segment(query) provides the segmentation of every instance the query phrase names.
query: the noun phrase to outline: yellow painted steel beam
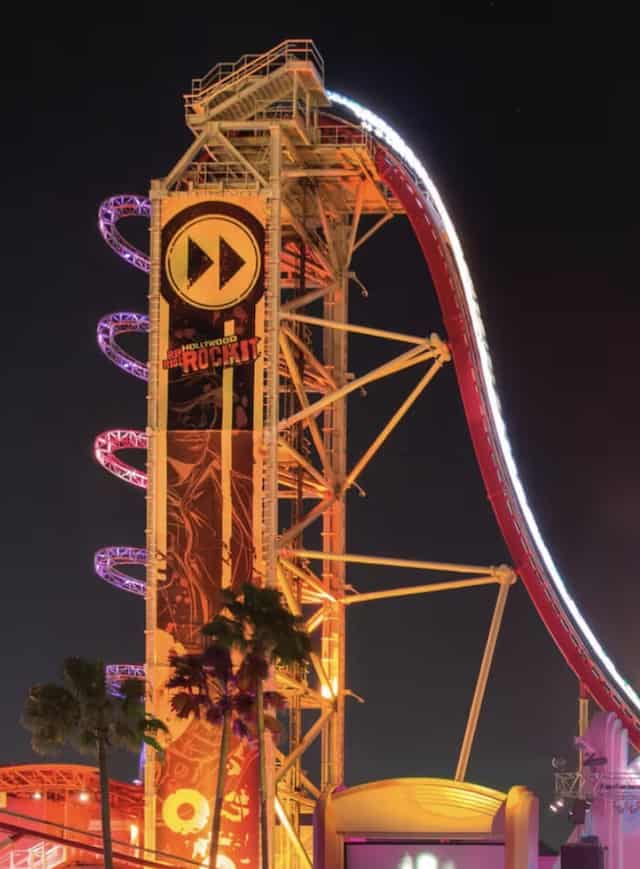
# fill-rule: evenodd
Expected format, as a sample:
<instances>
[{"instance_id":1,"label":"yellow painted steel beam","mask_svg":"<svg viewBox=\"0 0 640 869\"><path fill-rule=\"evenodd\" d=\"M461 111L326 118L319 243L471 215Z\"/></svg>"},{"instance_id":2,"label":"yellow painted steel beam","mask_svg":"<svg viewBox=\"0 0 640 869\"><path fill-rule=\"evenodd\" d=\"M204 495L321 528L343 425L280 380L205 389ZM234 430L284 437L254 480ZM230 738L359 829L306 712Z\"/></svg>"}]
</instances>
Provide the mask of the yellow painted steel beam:
<instances>
[{"instance_id":1,"label":"yellow painted steel beam","mask_svg":"<svg viewBox=\"0 0 640 869\"><path fill-rule=\"evenodd\" d=\"M338 259L336 249L336 245L332 229L329 223L325 209L321 197L320 192L316 186L315 195L315 199L322 226L323 231L328 248L330 257L335 274L338 272Z\"/></svg>"},{"instance_id":2,"label":"yellow painted steel beam","mask_svg":"<svg viewBox=\"0 0 640 869\"><path fill-rule=\"evenodd\" d=\"M309 404L303 382L298 367L295 362L286 336L280 330L279 337L279 342L281 351L286 363L301 406L304 410L308 410ZM319 457L324 469L325 473L329 479L333 480L333 471L327 455L323 439L316 422L314 418L310 416L308 420L309 430Z\"/></svg>"},{"instance_id":3,"label":"yellow painted steel beam","mask_svg":"<svg viewBox=\"0 0 640 869\"><path fill-rule=\"evenodd\" d=\"M276 773L275 780L277 784L296 761L309 747L315 740L328 720L334 713L335 709L332 704L331 708L324 710L316 721L307 732L302 740L291 753L284 758L281 767Z\"/></svg>"},{"instance_id":4,"label":"yellow painted steel beam","mask_svg":"<svg viewBox=\"0 0 640 869\"><path fill-rule=\"evenodd\" d=\"M382 217L368 230L359 237L353 246L352 253L353 253L368 240L386 223L394 217L393 212L389 212Z\"/></svg>"},{"instance_id":5,"label":"yellow painted steel beam","mask_svg":"<svg viewBox=\"0 0 640 869\"><path fill-rule=\"evenodd\" d=\"M317 469L303 456L283 438L278 439L278 447L287 452L296 462L300 466L311 476L325 489L329 491L331 487L329 481L323 477L321 472Z\"/></svg>"},{"instance_id":6,"label":"yellow painted steel beam","mask_svg":"<svg viewBox=\"0 0 640 869\"><path fill-rule=\"evenodd\" d=\"M216 125L211 124L212 133L226 151L244 167L256 180L262 187L266 188L268 184L266 180L256 168L238 150L220 130Z\"/></svg>"},{"instance_id":7,"label":"yellow painted steel beam","mask_svg":"<svg viewBox=\"0 0 640 869\"><path fill-rule=\"evenodd\" d=\"M289 203L287 208L288 216L288 222L292 225L296 232L302 239L307 246L312 250L320 265L325 269L327 274L335 280L335 272L332 264L325 253L319 247L309 235L305 228L292 211Z\"/></svg>"},{"instance_id":8,"label":"yellow painted steel beam","mask_svg":"<svg viewBox=\"0 0 640 869\"><path fill-rule=\"evenodd\" d=\"M480 587L500 583L499 579L493 576L488 576L480 578L457 580L418 586L412 586L375 592L351 595L343 598L340 602L346 606L352 604L399 597L405 597L415 595Z\"/></svg>"},{"instance_id":9,"label":"yellow painted steel beam","mask_svg":"<svg viewBox=\"0 0 640 869\"><path fill-rule=\"evenodd\" d=\"M456 781L464 781L480 714L497 641L504 613L508 593L511 583L504 581L500 587L489 630L476 685L473 696L454 777ZM516 581L514 573L512 581Z\"/></svg>"},{"instance_id":10,"label":"yellow painted steel beam","mask_svg":"<svg viewBox=\"0 0 640 869\"><path fill-rule=\"evenodd\" d=\"M323 697L320 693L312 689L305 683L298 680L283 671L276 670L274 674L274 679L280 684L294 690L301 695L307 696L311 699L315 701L318 707L326 707L331 706L331 702L327 698Z\"/></svg>"},{"instance_id":11,"label":"yellow painted steel beam","mask_svg":"<svg viewBox=\"0 0 640 869\"><path fill-rule=\"evenodd\" d=\"M340 322L303 314L297 314L283 309L281 313L281 320L289 320L336 330L376 337L418 345L423 345L427 348L433 349L430 338L422 336L417 336L348 323Z\"/></svg>"},{"instance_id":12,"label":"yellow painted steel beam","mask_svg":"<svg viewBox=\"0 0 640 869\"><path fill-rule=\"evenodd\" d=\"M186 151L163 180L162 183L166 190L170 189L182 176L199 152L205 145L210 134L210 132L206 127L202 132L200 132Z\"/></svg>"},{"instance_id":13,"label":"yellow painted steel beam","mask_svg":"<svg viewBox=\"0 0 640 869\"><path fill-rule=\"evenodd\" d=\"M589 709L590 701L584 685L580 682L580 689L578 703L578 736L584 736L589 726L590 711ZM582 773L584 765L584 752L581 748L578 753L578 772Z\"/></svg>"},{"instance_id":14,"label":"yellow painted steel beam","mask_svg":"<svg viewBox=\"0 0 640 869\"><path fill-rule=\"evenodd\" d=\"M334 697L334 693L330 681L322 663L322 662L317 654L312 652L309 657L318 678L327 695L326 699Z\"/></svg>"},{"instance_id":15,"label":"yellow painted steel beam","mask_svg":"<svg viewBox=\"0 0 640 869\"><path fill-rule=\"evenodd\" d=\"M342 486L345 491L355 482L360 474L421 394L445 363L447 359L439 357L410 393L386 424L346 477Z\"/></svg>"},{"instance_id":16,"label":"yellow painted steel beam","mask_svg":"<svg viewBox=\"0 0 640 869\"><path fill-rule=\"evenodd\" d=\"M422 352L422 346L419 345L360 377L355 379L303 409L278 423L278 430L283 431L308 417L317 415L320 411L354 391L369 383L437 357L440 351L431 350Z\"/></svg>"},{"instance_id":17,"label":"yellow painted steel beam","mask_svg":"<svg viewBox=\"0 0 640 869\"><path fill-rule=\"evenodd\" d=\"M286 800L296 803L300 810L309 813L313 813L317 804L317 799L301 794L299 790L294 790L286 786L282 781L278 787L278 794L282 801Z\"/></svg>"},{"instance_id":18,"label":"yellow painted steel beam","mask_svg":"<svg viewBox=\"0 0 640 869\"><path fill-rule=\"evenodd\" d=\"M360 176L362 174L360 170L354 169L336 167L336 168L313 169L293 170L285 170L282 175L286 178L303 178L307 177L320 178L328 177L329 178L335 178Z\"/></svg>"},{"instance_id":19,"label":"yellow painted steel beam","mask_svg":"<svg viewBox=\"0 0 640 869\"><path fill-rule=\"evenodd\" d=\"M510 568L504 566L492 567L394 558L390 557L371 556L359 554L336 554L313 550L304 549L288 550L282 547L280 552L281 560L288 562L291 557L298 557L314 561L339 561L347 563L354 563L443 572L489 575L500 578L507 577L513 574Z\"/></svg>"},{"instance_id":20,"label":"yellow painted steel beam","mask_svg":"<svg viewBox=\"0 0 640 869\"><path fill-rule=\"evenodd\" d=\"M336 500L336 496L332 496L323 500L314 507L293 526L286 530L278 540L277 545L283 546L295 539L304 529L310 525L326 512Z\"/></svg>"},{"instance_id":21,"label":"yellow painted steel beam","mask_svg":"<svg viewBox=\"0 0 640 869\"><path fill-rule=\"evenodd\" d=\"M280 564L300 579L307 584L323 598L332 602L337 600L325 586L322 581L315 576L312 572L305 570L286 558L280 558ZM298 550L294 550L289 554L294 554Z\"/></svg>"},{"instance_id":22,"label":"yellow painted steel beam","mask_svg":"<svg viewBox=\"0 0 640 869\"><path fill-rule=\"evenodd\" d=\"M338 388L332 373L326 366L322 364L308 346L293 332L287 326L281 326L281 330L286 336L290 342L296 345L298 349L302 352L310 366L315 370L317 375L328 385L335 390Z\"/></svg>"},{"instance_id":23,"label":"yellow painted steel beam","mask_svg":"<svg viewBox=\"0 0 640 869\"><path fill-rule=\"evenodd\" d=\"M312 863L306 851L294 829L278 798L279 797L275 797L274 804L276 814L279 820L294 848L296 852L308 869L312 869Z\"/></svg>"},{"instance_id":24,"label":"yellow painted steel beam","mask_svg":"<svg viewBox=\"0 0 640 869\"><path fill-rule=\"evenodd\" d=\"M334 286L331 286L309 292L301 296L299 296L281 305L281 311L291 312L307 305L326 296L334 290Z\"/></svg>"},{"instance_id":25,"label":"yellow painted steel beam","mask_svg":"<svg viewBox=\"0 0 640 869\"><path fill-rule=\"evenodd\" d=\"M358 185L353 215L347 243L347 248L346 261L351 262L355 246L357 233L359 227L362 211L365 188L365 183L362 179L359 185Z\"/></svg>"},{"instance_id":26,"label":"yellow painted steel beam","mask_svg":"<svg viewBox=\"0 0 640 869\"><path fill-rule=\"evenodd\" d=\"M300 781L307 790L317 799L320 795L320 790L301 770L300 775ZM274 752L277 759L282 762L286 756L278 749L274 747Z\"/></svg>"},{"instance_id":27,"label":"yellow painted steel beam","mask_svg":"<svg viewBox=\"0 0 640 869\"><path fill-rule=\"evenodd\" d=\"M299 603L294 594L285 571L282 568L281 564L278 563L276 570L278 581L290 611L294 616L301 616L302 612Z\"/></svg>"},{"instance_id":28,"label":"yellow painted steel beam","mask_svg":"<svg viewBox=\"0 0 640 869\"><path fill-rule=\"evenodd\" d=\"M308 618L303 627L306 633L310 634L320 626L324 620L325 616L325 608L322 606Z\"/></svg>"}]
</instances>

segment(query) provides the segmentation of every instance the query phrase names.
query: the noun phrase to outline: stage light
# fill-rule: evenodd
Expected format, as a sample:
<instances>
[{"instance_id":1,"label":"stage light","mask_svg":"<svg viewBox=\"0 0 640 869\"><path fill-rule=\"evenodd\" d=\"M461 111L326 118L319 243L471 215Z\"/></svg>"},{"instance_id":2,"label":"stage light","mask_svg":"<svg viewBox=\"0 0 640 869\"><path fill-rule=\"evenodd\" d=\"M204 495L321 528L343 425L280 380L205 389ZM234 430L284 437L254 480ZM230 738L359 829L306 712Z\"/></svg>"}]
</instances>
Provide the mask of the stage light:
<instances>
[{"instance_id":1,"label":"stage light","mask_svg":"<svg viewBox=\"0 0 640 869\"><path fill-rule=\"evenodd\" d=\"M35 791L32 796L34 800L40 800L43 798L43 794L39 791Z\"/></svg>"},{"instance_id":2,"label":"stage light","mask_svg":"<svg viewBox=\"0 0 640 869\"><path fill-rule=\"evenodd\" d=\"M79 802L86 803L90 800L90 794L86 791L80 791L78 795Z\"/></svg>"}]
</instances>

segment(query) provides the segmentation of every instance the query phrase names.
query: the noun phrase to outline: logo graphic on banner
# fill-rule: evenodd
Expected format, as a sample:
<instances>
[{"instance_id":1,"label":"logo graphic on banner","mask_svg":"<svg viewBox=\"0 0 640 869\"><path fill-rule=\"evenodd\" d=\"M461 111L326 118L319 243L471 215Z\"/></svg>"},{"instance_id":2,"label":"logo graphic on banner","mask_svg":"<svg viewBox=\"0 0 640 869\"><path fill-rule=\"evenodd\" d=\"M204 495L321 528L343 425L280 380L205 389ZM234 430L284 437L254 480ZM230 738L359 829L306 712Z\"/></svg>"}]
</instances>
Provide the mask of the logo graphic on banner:
<instances>
[{"instance_id":1,"label":"logo graphic on banner","mask_svg":"<svg viewBox=\"0 0 640 869\"><path fill-rule=\"evenodd\" d=\"M179 297L195 307L221 311L239 303L249 295L256 283L261 270L261 252L255 237L246 224L228 215L210 214L198 217L184 225L173 237L167 249L165 261L166 273L173 289Z\"/></svg>"}]
</instances>

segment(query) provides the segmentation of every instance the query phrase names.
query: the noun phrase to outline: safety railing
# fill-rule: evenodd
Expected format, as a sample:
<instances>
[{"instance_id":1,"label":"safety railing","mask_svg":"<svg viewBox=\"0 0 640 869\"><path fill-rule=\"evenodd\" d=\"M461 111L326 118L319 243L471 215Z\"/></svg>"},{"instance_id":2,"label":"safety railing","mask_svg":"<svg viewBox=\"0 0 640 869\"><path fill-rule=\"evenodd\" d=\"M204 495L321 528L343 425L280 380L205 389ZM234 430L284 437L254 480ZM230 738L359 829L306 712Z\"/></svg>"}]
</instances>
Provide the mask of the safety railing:
<instances>
[{"instance_id":1,"label":"safety railing","mask_svg":"<svg viewBox=\"0 0 640 869\"><path fill-rule=\"evenodd\" d=\"M29 848L13 849L0 858L0 869L54 869L66 861L66 848L59 844L52 845L41 841Z\"/></svg>"},{"instance_id":2,"label":"safety railing","mask_svg":"<svg viewBox=\"0 0 640 869\"><path fill-rule=\"evenodd\" d=\"M320 79L324 82L324 62L312 40L285 40L265 54L246 54L233 63L218 63L205 77L193 79L191 93L185 95L185 107L187 111L203 99L212 100L217 93L236 87L243 81L256 76L265 77L290 62L303 62L312 63L319 75Z\"/></svg>"}]
</instances>

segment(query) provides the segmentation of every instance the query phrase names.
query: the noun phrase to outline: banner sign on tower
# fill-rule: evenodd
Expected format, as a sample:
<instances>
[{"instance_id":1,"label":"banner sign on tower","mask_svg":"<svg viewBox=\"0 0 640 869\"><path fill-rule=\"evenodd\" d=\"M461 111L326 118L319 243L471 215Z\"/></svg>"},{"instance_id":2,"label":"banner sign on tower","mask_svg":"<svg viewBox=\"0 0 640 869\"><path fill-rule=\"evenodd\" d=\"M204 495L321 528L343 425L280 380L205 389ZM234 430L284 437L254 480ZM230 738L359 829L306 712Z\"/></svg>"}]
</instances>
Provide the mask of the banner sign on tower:
<instances>
[{"instance_id":1,"label":"banner sign on tower","mask_svg":"<svg viewBox=\"0 0 640 869\"><path fill-rule=\"evenodd\" d=\"M166 571L157 584L150 673L154 673L153 710L170 723L171 738L164 762L157 765L156 849L204 862L210 847L211 811L218 772L220 729L200 720L178 720L171 713L166 683L168 656L202 649L201 627L218 613L224 587L238 588L261 571L260 535L261 525L264 299L264 202L257 194L209 199L193 193L173 193L160 200L160 298L150 337L157 349L156 384L157 422L153 484L156 507L153 521L155 551L166 558ZM229 754L220 851L232 869L258 864L258 768L255 744L235 741Z\"/></svg>"}]
</instances>

